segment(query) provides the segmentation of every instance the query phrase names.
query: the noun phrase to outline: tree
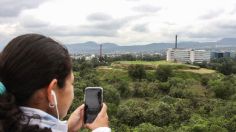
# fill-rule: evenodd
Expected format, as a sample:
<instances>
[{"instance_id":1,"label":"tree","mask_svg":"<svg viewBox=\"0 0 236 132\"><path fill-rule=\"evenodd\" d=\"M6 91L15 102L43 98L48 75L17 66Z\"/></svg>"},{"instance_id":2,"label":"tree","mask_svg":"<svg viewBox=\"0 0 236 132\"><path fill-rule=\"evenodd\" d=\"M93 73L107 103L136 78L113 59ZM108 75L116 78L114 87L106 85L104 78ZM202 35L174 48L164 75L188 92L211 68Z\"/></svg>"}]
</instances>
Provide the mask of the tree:
<instances>
[{"instance_id":1,"label":"tree","mask_svg":"<svg viewBox=\"0 0 236 132\"><path fill-rule=\"evenodd\" d=\"M233 76L228 76L230 77L226 77L222 79L215 80L211 80L209 81L209 85L208 85L213 92L214 92L216 97L218 98L225 99L229 99L230 97L231 96L236 93L236 84L235 77Z\"/></svg>"},{"instance_id":2,"label":"tree","mask_svg":"<svg viewBox=\"0 0 236 132\"><path fill-rule=\"evenodd\" d=\"M111 87L104 87L104 102L113 103L113 104L118 105L120 101L120 94L119 93L115 88Z\"/></svg>"},{"instance_id":3,"label":"tree","mask_svg":"<svg viewBox=\"0 0 236 132\"><path fill-rule=\"evenodd\" d=\"M204 86L207 86L208 82L210 78L209 79L209 75L204 75L206 76L202 76L201 80L201 84Z\"/></svg>"},{"instance_id":4,"label":"tree","mask_svg":"<svg viewBox=\"0 0 236 132\"><path fill-rule=\"evenodd\" d=\"M133 100L128 100L128 101L120 105L119 106L117 113L117 117L120 121L122 123L126 124L130 126L136 126L140 124L145 121L144 116L145 110L150 104L146 102L136 100L132 99Z\"/></svg>"},{"instance_id":5,"label":"tree","mask_svg":"<svg viewBox=\"0 0 236 132\"><path fill-rule=\"evenodd\" d=\"M216 118L212 119L208 119L197 114L193 114L191 117L191 118L188 123L189 124L186 124L182 125L180 129L178 130L180 131L197 132L227 132L226 128L224 128L224 122L221 122L222 119L221 118L219 119ZM220 123L218 124L217 122L219 121Z\"/></svg>"},{"instance_id":6,"label":"tree","mask_svg":"<svg viewBox=\"0 0 236 132\"><path fill-rule=\"evenodd\" d=\"M173 72L171 67L169 66L163 65L162 65L158 66L158 68L156 70L156 71L155 75L156 73L156 78L161 81L164 82L165 82L169 79L168 78L172 76L172 72Z\"/></svg>"},{"instance_id":7,"label":"tree","mask_svg":"<svg viewBox=\"0 0 236 132\"><path fill-rule=\"evenodd\" d=\"M235 132L236 130L236 115L234 115L229 121L226 125L227 129L231 132Z\"/></svg>"},{"instance_id":8,"label":"tree","mask_svg":"<svg viewBox=\"0 0 236 132\"><path fill-rule=\"evenodd\" d=\"M217 70L222 73L226 75L231 75L229 74L235 73L234 69L235 71L234 66L235 64L232 59L228 58L223 58L220 66L219 66Z\"/></svg>"},{"instance_id":9,"label":"tree","mask_svg":"<svg viewBox=\"0 0 236 132\"><path fill-rule=\"evenodd\" d=\"M175 121L174 118L175 120L174 108L173 106L163 102L160 103L156 106L154 108L154 106L148 109L147 110L145 113L145 119L146 119L145 121L149 122L155 125L160 127L168 125L174 122Z\"/></svg>"},{"instance_id":10,"label":"tree","mask_svg":"<svg viewBox=\"0 0 236 132\"><path fill-rule=\"evenodd\" d=\"M236 62L231 58L222 58L213 60L212 61L209 65L214 69L225 75L229 75L235 73L236 73Z\"/></svg>"},{"instance_id":11,"label":"tree","mask_svg":"<svg viewBox=\"0 0 236 132\"><path fill-rule=\"evenodd\" d=\"M188 121L191 117L192 111L194 110L190 109L190 101L184 100L180 100L174 104L175 111L176 117L177 122L181 122Z\"/></svg>"},{"instance_id":12,"label":"tree","mask_svg":"<svg viewBox=\"0 0 236 132\"><path fill-rule=\"evenodd\" d=\"M134 128L136 129L132 130L135 132L165 132L163 128L159 127L156 126L149 123L143 123L138 126Z\"/></svg>"},{"instance_id":13,"label":"tree","mask_svg":"<svg viewBox=\"0 0 236 132\"><path fill-rule=\"evenodd\" d=\"M135 79L139 79L139 81L140 81L145 78L146 78L146 72L143 65L130 65L128 68L128 73L131 78L135 80Z\"/></svg>"},{"instance_id":14,"label":"tree","mask_svg":"<svg viewBox=\"0 0 236 132\"><path fill-rule=\"evenodd\" d=\"M159 85L158 90L159 88L160 92L167 94L169 93L170 89L170 83L168 82L160 82Z\"/></svg>"},{"instance_id":15,"label":"tree","mask_svg":"<svg viewBox=\"0 0 236 132\"><path fill-rule=\"evenodd\" d=\"M82 77L87 74L91 72L92 68L93 68L91 63L87 61L85 61L80 64L78 70L79 68L80 76Z\"/></svg>"},{"instance_id":16,"label":"tree","mask_svg":"<svg viewBox=\"0 0 236 132\"><path fill-rule=\"evenodd\" d=\"M148 84L149 83L145 81L143 82L134 82L132 88L133 86L133 97L153 97L155 94L155 89L157 89L156 86L152 85L152 83Z\"/></svg>"},{"instance_id":17,"label":"tree","mask_svg":"<svg viewBox=\"0 0 236 132\"><path fill-rule=\"evenodd\" d=\"M116 85L115 85L117 89L120 93L121 97L127 97L131 95L131 89L130 91L129 86L127 82L125 81L119 80L117 84L116 82Z\"/></svg>"}]
</instances>

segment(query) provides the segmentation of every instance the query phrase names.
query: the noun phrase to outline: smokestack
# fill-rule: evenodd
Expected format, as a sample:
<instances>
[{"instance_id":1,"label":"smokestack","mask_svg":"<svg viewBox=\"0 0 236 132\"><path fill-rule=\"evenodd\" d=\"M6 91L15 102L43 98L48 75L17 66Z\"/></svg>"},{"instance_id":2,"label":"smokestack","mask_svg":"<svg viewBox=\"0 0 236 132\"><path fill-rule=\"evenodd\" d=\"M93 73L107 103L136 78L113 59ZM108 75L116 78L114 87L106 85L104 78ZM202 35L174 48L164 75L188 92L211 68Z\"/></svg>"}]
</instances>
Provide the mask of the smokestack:
<instances>
[{"instance_id":1,"label":"smokestack","mask_svg":"<svg viewBox=\"0 0 236 132\"><path fill-rule=\"evenodd\" d=\"M175 49L177 49L177 34L175 37Z\"/></svg>"},{"instance_id":2,"label":"smokestack","mask_svg":"<svg viewBox=\"0 0 236 132\"><path fill-rule=\"evenodd\" d=\"M100 61L102 61L102 44L100 44Z\"/></svg>"}]
</instances>

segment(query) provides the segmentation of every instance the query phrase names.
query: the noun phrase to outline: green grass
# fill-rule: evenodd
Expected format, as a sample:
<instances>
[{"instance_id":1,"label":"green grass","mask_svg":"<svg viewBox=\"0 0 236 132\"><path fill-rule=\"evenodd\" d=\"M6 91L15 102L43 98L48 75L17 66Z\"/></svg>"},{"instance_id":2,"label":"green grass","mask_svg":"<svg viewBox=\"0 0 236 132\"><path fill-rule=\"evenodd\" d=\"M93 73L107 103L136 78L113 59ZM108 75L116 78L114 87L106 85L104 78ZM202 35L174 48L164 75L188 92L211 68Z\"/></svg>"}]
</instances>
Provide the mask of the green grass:
<instances>
[{"instance_id":1,"label":"green grass","mask_svg":"<svg viewBox=\"0 0 236 132\"><path fill-rule=\"evenodd\" d=\"M196 69L198 70L194 69L183 70L181 71L190 72L202 74L209 74L217 72L214 70L203 68L199 68L201 69Z\"/></svg>"},{"instance_id":2,"label":"green grass","mask_svg":"<svg viewBox=\"0 0 236 132\"><path fill-rule=\"evenodd\" d=\"M176 63L164 61L115 61L117 62L113 62L111 65L112 68L118 68L127 69L129 65L138 65L136 64L144 65L146 70L152 70L156 69L159 65L167 65L173 68L174 69L199 69L199 67L197 66L190 65L188 64Z\"/></svg>"},{"instance_id":3,"label":"green grass","mask_svg":"<svg viewBox=\"0 0 236 132\"><path fill-rule=\"evenodd\" d=\"M97 68L97 72L99 77L99 80L103 81L107 81L113 79L120 79L126 81L131 81L131 80L128 75L127 70L121 69L109 69L111 68L107 69L103 69Z\"/></svg>"},{"instance_id":4,"label":"green grass","mask_svg":"<svg viewBox=\"0 0 236 132\"><path fill-rule=\"evenodd\" d=\"M155 66L162 65L186 65L188 64L176 63L165 61L117 61L113 63L116 64L130 64L128 65L132 64L136 64L151 65L157 65Z\"/></svg>"},{"instance_id":5,"label":"green grass","mask_svg":"<svg viewBox=\"0 0 236 132\"><path fill-rule=\"evenodd\" d=\"M210 74L215 73L215 70L212 70L204 68L200 68L200 67L188 64L179 63L169 62L164 60L162 61L119 61L113 62L109 68L110 69L127 69L129 65L138 65L136 64L144 65L146 70L154 70L160 65L167 65L176 70L180 70L182 71L195 73L202 74Z\"/></svg>"}]
</instances>

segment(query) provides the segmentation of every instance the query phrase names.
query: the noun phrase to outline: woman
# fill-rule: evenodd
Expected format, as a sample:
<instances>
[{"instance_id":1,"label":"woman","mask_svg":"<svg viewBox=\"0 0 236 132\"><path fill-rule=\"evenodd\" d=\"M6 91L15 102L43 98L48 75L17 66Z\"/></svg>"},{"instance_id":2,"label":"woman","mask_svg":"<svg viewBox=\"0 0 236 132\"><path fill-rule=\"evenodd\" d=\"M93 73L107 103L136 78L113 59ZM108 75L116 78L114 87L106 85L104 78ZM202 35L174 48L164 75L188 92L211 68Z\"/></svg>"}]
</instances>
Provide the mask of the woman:
<instances>
[{"instance_id":1,"label":"woman","mask_svg":"<svg viewBox=\"0 0 236 132\"><path fill-rule=\"evenodd\" d=\"M63 119L66 115L74 97L73 90L73 86L74 78L72 70L72 63L67 50L57 42L50 38L37 34L26 34L15 38L5 47L0 56L0 131L15 132L26 131L31 132L35 131L40 132L47 132L54 131L56 132L77 131L84 126L96 132L100 131L107 132L111 131L108 125L107 107L104 103L102 109L93 123L89 124L83 124L84 105L79 106L71 115L68 121L61 121L58 119Z\"/></svg>"}]
</instances>

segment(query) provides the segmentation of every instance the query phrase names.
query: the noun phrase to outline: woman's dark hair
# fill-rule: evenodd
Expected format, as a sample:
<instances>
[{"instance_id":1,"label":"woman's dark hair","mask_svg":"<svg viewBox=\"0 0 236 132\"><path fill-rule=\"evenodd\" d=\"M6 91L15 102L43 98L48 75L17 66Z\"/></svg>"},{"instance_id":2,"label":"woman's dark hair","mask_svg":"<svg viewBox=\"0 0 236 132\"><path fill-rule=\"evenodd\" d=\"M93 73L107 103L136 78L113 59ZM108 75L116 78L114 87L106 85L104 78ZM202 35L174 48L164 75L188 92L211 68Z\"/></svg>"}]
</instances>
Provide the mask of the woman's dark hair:
<instances>
[{"instance_id":1,"label":"woman's dark hair","mask_svg":"<svg viewBox=\"0 0 236 132\"><path fill-rule=\"evenodd\" d=\"M19 108L19 106L24 106L31 97L35 92L35 91L48 85L54 78L58 80L58 85L61 89L64 85L66 77L71 73L72 67L72 63L67 49L57 42L50 38L42 35L36 34L26 34L17 37L10 41L9 44L5 47L0 55L0 80L6 88L6 93L0 96L0 131L51 131L48 129L41 129L37 126L31 126L28 124L22 126L20 122L23 118L23 114Z\"/></svg>"}]
</instances>

